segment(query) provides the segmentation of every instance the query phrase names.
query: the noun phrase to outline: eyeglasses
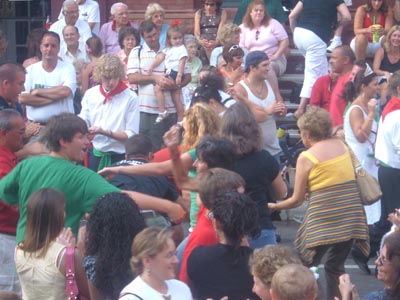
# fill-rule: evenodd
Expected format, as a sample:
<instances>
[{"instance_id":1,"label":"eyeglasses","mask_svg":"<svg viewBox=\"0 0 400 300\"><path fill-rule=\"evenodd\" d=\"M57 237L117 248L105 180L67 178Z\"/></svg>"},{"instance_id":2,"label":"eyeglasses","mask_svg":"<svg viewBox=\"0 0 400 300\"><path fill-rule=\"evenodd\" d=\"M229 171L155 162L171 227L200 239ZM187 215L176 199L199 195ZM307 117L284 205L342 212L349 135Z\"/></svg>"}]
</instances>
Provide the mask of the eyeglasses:
<instances>
[{"instance_id":1,"label":"eyeglasses","mask_svg":"<svg viewBox=\"0 0 400 300\"><path fill-rule=\"evenodd\" d=\"M241 47L238 45L233 45L229 48L228 53L232 51L233 50L239 49Z\"/></svg>"},{"instance_id":2,"label":"eyeglasses","mask_svg":"<svg viewBox=\"0 0 400 300\"><path fill-rule=\"evenodd\" d=\"M260 38L259 37L260 31L258 30L257 29L255 37L256 41Z\"/></svg>"},{"instance_id":3,"label":"eyeglasses","mask_svg":"<svg viewBox=\"0 0 400 300\"><path fill-rule=\"evenodd\" d=\"M216 5L216 3L205 2L204 5L206 6L210 6L211 7Z\"/></svg>"},{"instance_id":4,"label":"eyeglasses","mask_svg":"<svg viewBox=\"0 0 400 300\"><path fill-rule=\"evenodd\" d=\"M384 258L382 257L380 252L378 250L377 255L377 257L378 255L377 260L380 265L385 265L391 262L390 261L390 260L386 258Z\"/></svg>"}]
</instances>

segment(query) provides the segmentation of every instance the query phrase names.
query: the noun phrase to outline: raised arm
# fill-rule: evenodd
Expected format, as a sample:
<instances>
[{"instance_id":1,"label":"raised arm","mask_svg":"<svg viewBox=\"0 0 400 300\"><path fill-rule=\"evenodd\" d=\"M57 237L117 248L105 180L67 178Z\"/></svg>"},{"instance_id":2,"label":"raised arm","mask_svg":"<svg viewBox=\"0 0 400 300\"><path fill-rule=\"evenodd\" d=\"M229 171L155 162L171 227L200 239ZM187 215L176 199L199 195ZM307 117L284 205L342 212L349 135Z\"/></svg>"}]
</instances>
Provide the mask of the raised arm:
<instances>
[{"instance_id":1,"label":"raised arm","mask_svg":"<svg viewBox=\"0 0 400 300\"><path fill-rule=\"evenodd\" d=\"M289 15L289 20L291 31L294 32L294 30L297 24L297 20L300 15L303 8L303 3L300 1L298 1L295 7L294 7Z\"/></svg>"}]
</instances>

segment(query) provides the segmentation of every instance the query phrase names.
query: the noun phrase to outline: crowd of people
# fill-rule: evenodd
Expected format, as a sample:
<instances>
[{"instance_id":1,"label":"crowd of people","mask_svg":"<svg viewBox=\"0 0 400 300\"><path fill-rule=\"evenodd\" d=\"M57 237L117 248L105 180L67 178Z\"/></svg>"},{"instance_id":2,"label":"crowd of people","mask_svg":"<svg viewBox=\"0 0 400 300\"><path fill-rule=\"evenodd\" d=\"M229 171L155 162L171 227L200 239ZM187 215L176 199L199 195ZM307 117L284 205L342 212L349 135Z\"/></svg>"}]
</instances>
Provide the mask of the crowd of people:
<instances>
[{"instance_id":1,"label":"crowd of people","mask_svg":"<svg viewBox=\"0 0 400 300\"><path fill-rule=\"evenodd\" d=\"M385 289L367 294L366 300L400 300L400 184L400 71L398 67L400 56L399 0L368 0L357 9L352 23L349 8L351 1L301 0L294 4L288 17L283 11L280 1L243 0L232 24L221 0L202 0L202 7L193 15L194 29L190 34L178 20L166 25L164 8L159 3L150 3L140 24L129 19L129 7L120 1L111 5L109 22L100 25L99 4L93 0L64 0L59 18L48 30L36 29L27 35L28 54L22 66L14 62L0 64L0 299L71 299L76 296L94 300L222 299L303 300L359 300L357 290L345 270L345 260L350 254L362 271L369 273L368 260L376 255L377 279L384 281ZM286 71L291 29L295 44L305 58L304 80L295 116L305 150L297 158L294 190L291 194L281 174L281 152L276 119L286 117L287 109L279 85L279 77ZM277 235L271 214L302 205L307 200L308 204L303 222L298 230L293 250L277 245ZM356 157L364 169L379 180L383 196L374 205L362 206L351 155ZM311 267L324 263L326 289L320 292ZM349 45L342 45L341 32L353 23L355 37ZM0 30L0 57L8 46L6 36ZM188 220L189 230L180 225Z\"/></svg>"}]
</instances>

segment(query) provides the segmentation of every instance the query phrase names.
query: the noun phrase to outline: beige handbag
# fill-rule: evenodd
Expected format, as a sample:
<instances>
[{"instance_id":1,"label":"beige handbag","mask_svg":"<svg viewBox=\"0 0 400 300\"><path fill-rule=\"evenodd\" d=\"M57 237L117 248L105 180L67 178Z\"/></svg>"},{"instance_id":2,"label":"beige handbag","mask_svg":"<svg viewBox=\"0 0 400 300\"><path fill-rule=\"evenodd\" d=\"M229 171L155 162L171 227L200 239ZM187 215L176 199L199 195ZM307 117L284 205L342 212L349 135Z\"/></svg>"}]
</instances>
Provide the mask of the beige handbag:
<instances>
[{"instance_id":1,"label":"beige handbag","mask_svg":"<svg viewBox=\"0 0 400 300\"><path fill-rule=\"evenodd\" d=\"M365 205L371 205L377 202L382 196L382 192L379 184L376 178L367 172L361 165L351 148L347 144L347 147L350 153L352 162L359 191L362 204Z\"/></svg>"}]
</instances>

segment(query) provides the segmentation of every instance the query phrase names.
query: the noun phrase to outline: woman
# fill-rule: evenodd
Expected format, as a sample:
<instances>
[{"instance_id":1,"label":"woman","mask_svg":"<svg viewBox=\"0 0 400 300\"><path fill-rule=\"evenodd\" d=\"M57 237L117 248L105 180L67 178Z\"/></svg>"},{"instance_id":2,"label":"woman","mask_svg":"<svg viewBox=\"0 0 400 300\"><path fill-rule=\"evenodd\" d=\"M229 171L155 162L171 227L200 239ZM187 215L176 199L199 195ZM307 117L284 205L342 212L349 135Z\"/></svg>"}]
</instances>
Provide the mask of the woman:
<instances>
[{"instance_id":1,"label":"woman","mask_svg":"<svg viewBox=\"0 0 400 300\"><path fill-rule=\"evenodd\" d=\"M196 172L190 169L197 158L196 150L195 148L204 135L208 134L212 136L218 136L221 122L220 117L207 105L202 103L198 103L185 112L183 126L184 132L181 150L183 153L181 156L181 160L185 169L191 177L196 177ZM98 173L104 176L109 176L115 174L128 174L147 176L170 175L172 174L172 164L170 160L158 163L147 163L142 165L132 166L122 166L106 168ZM194 227L197 219L198 207L196 203L196 194L191 192L190 219L190 225Z\"/></svg>"},{"instance_id":2,"label":"woman","mask_svg":"<svg viewBox=\"0 0 400 300\"><path fill-rule=\"evenodd\" d=\"M81 94L84 95L87 90L92 87L98 84L100 82L96 82L93 77L93 71L94 67L97 63L98 60L102 54L103 46L100 38L96 36L93 36L86 41L86 51L90 61L86 66L82 74L82 81Z\"/></svg>"},{"instance_id":3,"label":"woman","mask_svg":"<svg viewBox=\"0 0 400 300\"><path fill-rule=\"evenodd\" d=\"M192 103L193 105L197 103L205 103L209 105L221 118L227 109L222 102L222 99L220 95L218 90L212 87L203 86L199 86L194 92L194 94L192 99Z\"/></svg>"},{"instance_id":4,"label":"woman","mask_svg":"<svg viewBox=\"0 0 400 300\"><path fill-rule=\"evenodd\" d=\"M345 3L341 0L328 1L324 0L299 0L289 16L290 26L293 33L294 42L302 54L305 58L304 83L300 95L300 104L294 115L298 118L305 112L311 93L313 85L318 77L328 74L328 65L326 56L327 44L331 36L333 23L335 25L337 18L337 12L340 16L340 24L345 25L351 21L351 15Z\"/></svg>"},{"instance_id":5,"label":"woman","mask_svg":"<svg viewBox=\"0 0 400 300\"><path fill-rule=\"evenodd\" d=\"M139 132L139 103L136 93L131 90L122 82L125 78L124 66L118 57L108 54L104 54L97 62L94 68L94 79L102 83L90 89L86 92L82 100L82 109L79 115L87 124L89 128L89 133L93 135L93 151L90 155L90 168L95 171L100 170L116 162L124 159L125 148L124 143L128 138Z\"/></svg>"},{"instance_id":6,"label":"woman","mask_svg":"<svg viewBox=\"0 0 400 300\"><path fill-rule=\"evenodd\" d=\"M393 25L393 18L391 12L389 15L387 6L385 0L366 0L366 4L359 6L356 11L354 18L354 28L355 38L351 41L350 45L355 53L356 59L372 58L376 52L381 46L380 39Z\"/></svg>"},{"instance_id":7,"label":"woman","mask_svg":"<svg viewBox=\"0 0 400 300\"><path fill-rule=\"evenodd\" d=\"M373 71L383 79L387 79L382 83L380 84L381 104L382 106L386 104L388 98L390 98L390 91L388 85L389 80L392 74L396 71L400 69L400 26L395 24L389 31L386 35L385 41L383 44L383 48L378 48L375 54L373 64Z\"/></svg>"},{"instance_id":8,"label":"woman","mask_svg":"<svg viewBox=\"0 0 400 300\"><path fill-rule=\"evenodd\" d=\"M66 246L70 241L69 239L62 243L58 238L64 229L65 207L65 198L63 194L56 190L48 188L44 188L37 191L30 197L27 208L27 212L26 235L25 240L16 247L15 258L16 267L20 280L22 291L22 298L27 300L34 299L45 299L52 300L69 299L66 293ZM80 295L88 297L89 293L87 282L84 270L82 266L82 256L76 248L74 254L75 276Z\"/></svg>"},{"instance_id":9,"label":"woman","mask_svg":"<svg viewBox=\"0 0 400 300\"><path fill-rule=\"evenodd\" d=\"M344 273L344 263L354 242L363 250L364 255L369 255L368 229L359 195L357 184L355 180L355 173L348 149L341 140L332 137L332 122L327 111L318 107L310 107L297 123L301 133L302 142L309 149L301 153L297 161L294 191L292 197L284 201L276 203L269 203L268 207L273 211L293 208L301 205L305 201L307 191L309 195L309 203L303 223L299 228L295 242L295 247L303 262L310 267L319 265L323 257L327 254L326 261L324 266L326 275L327 287L326 299L331 299L339 295L338 284L338 276Z\"/></svg>"},{"instance_id":10,"label":"woman","mask_svg":"<svg viewBox=\"0 0 400 300\"><path fill-rule=\"evenodd\" d=\"M262 149L262 134L259 126L249 108L244 103L237 103L226 110L222 119L221 136L233 142L238 153L238 160L235 167L235 171L242 176L246 184L246 188L245 193L250 196L256 204L258 209L259 223L261 230L261 234L258 238L249 240L251 248L260 248L268 244L276 244L276 237L274 228L269 211L266 207L268 202L273 199L282 199L286 193L286 186L279 171L279 164L270 153Z\"/></svg>"},{"instance_id":11,"label":"woman","mask_svg":"<svg viewBox=\"0 0 400 300\"><path fill-rule=\"evenodd\" d=\"M270 293L272 278L276 271L281 267L290 264L299 264L301 263L299 259L293 255L290 249L284 246L276 245L271 245L260 249L256 249L250 259L249 264L251 274L252 274L254 283L253 288L253 292L257 294L262 300L271 300L271 296Z\"/></svg>"},{"instance_id":12,"label":"woman","mask_svg":"<svg viewBox=\"0 0 400 300\"><path fill-rule=\"evenodd\" d=\"M175 269L178 262L175 252L175 245L170 233L168 230L155 227L146 228L136 236L132 244L132 248L131 269L134 274L139 274L136 278L123 289L119 299L124 300L136 300L140 299L153 300L165 299L184 300L191 300L192 296L189 288L182 282L175 279Z\"/></svg>"},{"instance_id":13,"label":"woman","mask_svg":"<svg viewBox=\"0 0 400 300\"><path fill-rule=\"evenodd\" d=\"M221 45L213 49L210 59L210 66L218 67L224 63L222 56L223 47L230 45L238 45L240 41L240 36L241 30L239 26L235 24L231 23L226 23L221 29L218 33L217 38L218 43Z\"/></svg>"},{"instance_id":14,"label":"woman","mask_svg":"<svg viewBox=\"0 0 400 300\"><path fill-rule=\"evenodd\" d=\"M191 80L186 86L182 88L182 91L184 99L185 110L189 108L191 101L192 95L198 84L198 77L199 73L202 68L202 63L198 56L198 47L199 45L197 39L192 35L185 35L184 40L185 46L188 53L188 59L186 64L190 70L191 74Z\"/></svg>"},{"instance_id":15,"label":"woman","mask_svg":"<svg viewBox=\"0 0 400 300\"><path fill-rule=\"evenodd\" d=\"M268 80L269 62L267 54L261 51L253 51L246 56L245 70L247 77L235 86L236 97L250 108L261 128L263 137L263 149L267 150L279 163L281 150L277 135L277 129L275 116L282 117L286 115L287 110L279 91L278 86L272 81Z\"/></svg>"},{"instance_id":16,"label":"woman","mask_svg":"<svg viewBox=\"0 0 400 300\"><path fill-rule=\"evenodd\" d=\"M161 51L166 45L167 33L169 26L170 25L164 24L165 12L164 8L159 4L157 3L150 3L147 7L145 13L145 20L151 20L156 26L159 33L159 37L160 49Z\"/></svg>"},{"instance_id":17,"label":"woman","mask_svg":"<svg viewBox=\"0 0 400 300\"><path fill-rule=\"evenodd\" d=\"M250 52L255 51L263 51L268 55L270 62L270 79L273 80L276 85L278 85L278 77L285 73L287 61L284 53L289 45L289 40L286 31L281 24L276 20L271 18L266 10L265 4L263 0L254 0L247 8L246 14L243 18L243 22L240 26L241 30L240 41L240 46Z\"/></svg>"},{"instance_id":18,"label":"woman","mask_svg":"<svg viewBox=\"0 0 400 300\"><path fill-rule=\"evenodd\" d=\"M351 102L351 105L344 115L344 127L345 139L348 145L353 151L358 160L366 171L377 178L378 176L378 169L374 155L374 149L378 124L376 120L377 104L376 100L378 87L378 78L376 74L372 72L366 76L363 71L356 74L354 80L346 84L344 94L347 101ZM364 206L367 218L367 224L372 225L380 219L380 200L374 204L369 206Z\"/></svg>"},{"instance_id":19,"label":"woman","mask_svg":"<svg viewBox=\"0 0 400 300\"><path fill-rule=\"evenodd\" d=\"M400 231L395 231L384 240L384 244L378 257L375 262L377 269L377 279L383 281L384 285L384 289L382 290L371 292L361 299L366 300L395 300L400 299ZM340 283L339 288L342 296L342 300L358 300L360 299L354 285L352 283L348 274L345 274L340 277Z\"/></svg>"},{"instance_id":20,"label":"woman","mask_svg":"<svg viewBox=\"0 0 400 300\"><path fill-rule=\"evenodd\" d=\"M115 56L119 57L124 66L126 74L127 68L128 58L130 53L132 49L140 44L140 35L138 30L132 27L128 26L123 26L119 31L118 40L121 50ZM134 91L137 91L137 86L134 84L130 84L127 77L123 82Z\"/></svg>"},{"instance_id":21,"label":"woman","mask_svg":"<svg viewBox=\"0 0 400 300\"><path fill-rule=\"evenodd\" d=\"M211 208L209 215L212 221L213 226L220 242L217 244L209 246L199 246L193 250L188 259L187 270L189 281L196 299L202 300L211 298L214 299L220 299L226 295L230 300L252 299L256 298L252 291L253 280L248 268L248 263L252 250L248 245L247 236L256 234L258 230L257 207L250 197L235 191L226 191L217 195Z\"/></svg>"},{"instance_id":22,"label":"woman","mask_svg":"<svg viewBox=\"0 0 400 300\"><path fill-rule=\"evenodd\" d=\"M28 51L27 56L23 63L23 67L26 68L30 65L31 65L41 60L42 56L41 52L40 51L40 41L43 34L46 30L42 28L38 28L31 30L27 36L27 41L26 43Z\"/></svg>"},{"instance_id":23,"label":"woman","mask_svg":"<svg viewBox=\"0 0 400 300\"><path fill-rule=\"evenodd\" d=\"M198 40L202 48L201 50L205 52L203 56L206 61L202 61L204 65L209 64L209 62L212 50L217 46L217 37L218 33L222 28L225 24L227 19L227 15L226 11L222 9L222 0L203 0L201 1L205 8L197 10L194 17L194 34Z\"/></svg>"},{"instance_id":24,"label":"woman","mask_svg":"<svg viewBox=\"0 0 400 300\"><path fill-rule=\"evenodd\" d=\"M226 84L228 93L229 93L229 90L241 80L245 79L244 69L242 66L243 62L244 52L240 46L236 44L232 45L226 45L223 49L222 55L224 59L225 63L220 67L218 69L220 73L225 79Z\"/></svg>"},{"instance_id":25,"label":"woman","mask_svg":"<svg viewBox=\"0 0 400 300\"><path fill-rule=\"evenodd\" d=\"M89 282L90 295L92 300L103 299L117 299L120 292L129 282L133 280L134 276L129 267L129 262L131 255L131 247L134 237L145 228L145 223L135 202L128 196L121 193L108 193L100 198L94 206L87 224L86 241L86 256L84 259L84 266Z\"/></svg>"}]
</instances>

